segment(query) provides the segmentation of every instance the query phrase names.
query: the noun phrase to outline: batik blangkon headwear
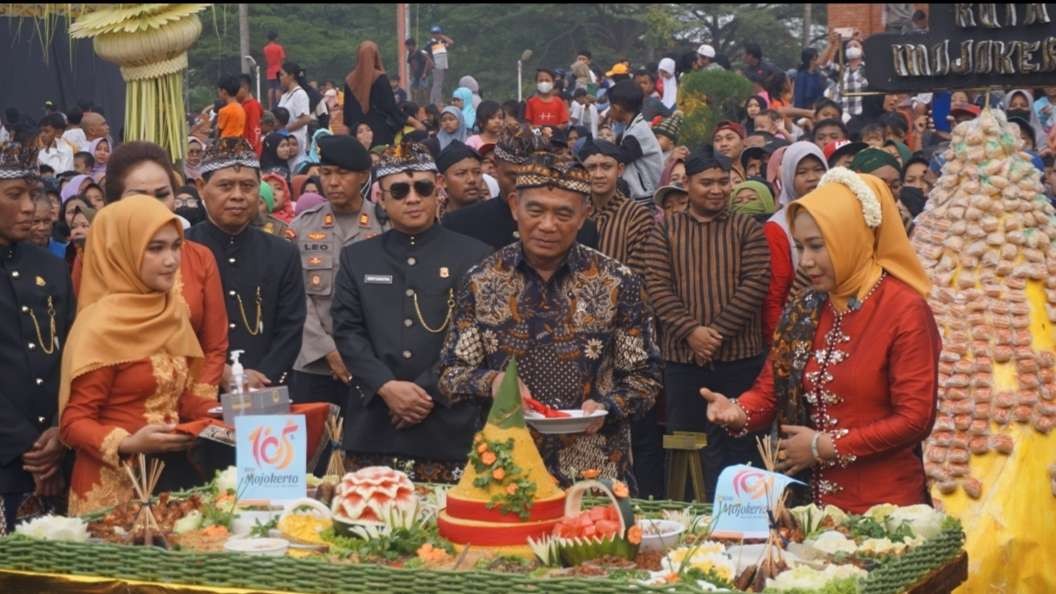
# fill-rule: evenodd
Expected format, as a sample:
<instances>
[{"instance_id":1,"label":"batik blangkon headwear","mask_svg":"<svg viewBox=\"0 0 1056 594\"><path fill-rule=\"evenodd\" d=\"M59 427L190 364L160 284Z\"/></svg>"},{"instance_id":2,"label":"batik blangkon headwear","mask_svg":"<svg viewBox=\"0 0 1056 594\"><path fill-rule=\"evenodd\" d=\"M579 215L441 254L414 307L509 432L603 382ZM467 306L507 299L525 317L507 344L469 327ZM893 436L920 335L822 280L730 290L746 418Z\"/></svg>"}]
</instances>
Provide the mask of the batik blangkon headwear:
<instances>
[{"instance_id":1,"label":"batik blangkon headwear","mask_svg":"<svg viewBox=\"0 0 1056 594\"><path fill-rule=\"evenodd\" d=\"M437 172L438 170L435 161L425 144L405 142L397 146L387 149L381 156L381 160L375 168L375 179L379 180L384 177L408 171Z\"/></svg>"},{"instance_id":2,"label":"batik blangkon headwear","mask_svg":"<svg viewBox=\"0 0 1056 594\"><path fill-rule=\"evenodd\" d=\"M586 195L590 195L591 187L590 176L584 168L574 161L562 161L551 154L539 154L531 158L528 163L522 166L516 177L516 186L518 190L543 187L558 188Z\"/></svg>"},{"instance_id":3,"label":"batik blangkon headwear","mask_svg":"<svg viewBox=\"0 0 1056 594\"><path fill-rule=\"evenodd\" d=\"M0 147L0 180L8 180L28 178L33 179L38 178L37 159L37 150L17 142L8 142Z\"/></svg>"},{"instance_id":4,"label":"batik blangkon headwear","mask_svg":"<svg viewBox=\"0 0 1056 594\"><path fill-rule=\"evenodd\" d=\"M201 174L211 173L221 169L238 166L256 169L260 169L260 163L251 145L243 138L228 137L219 139L206 149L203 155L199 170Z\"/></svg>"}]
</instances>

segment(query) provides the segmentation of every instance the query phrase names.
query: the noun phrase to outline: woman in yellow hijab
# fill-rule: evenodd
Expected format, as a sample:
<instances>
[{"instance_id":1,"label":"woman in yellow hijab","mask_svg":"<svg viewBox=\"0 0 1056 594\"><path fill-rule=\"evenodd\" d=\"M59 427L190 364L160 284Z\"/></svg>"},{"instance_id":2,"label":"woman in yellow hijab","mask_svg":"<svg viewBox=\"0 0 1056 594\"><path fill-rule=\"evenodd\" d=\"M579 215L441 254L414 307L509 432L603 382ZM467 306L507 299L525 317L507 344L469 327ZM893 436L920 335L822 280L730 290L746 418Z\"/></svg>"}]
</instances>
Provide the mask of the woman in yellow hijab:
<instances>
[{"instance_id":1,"label":"woman in yellow hijab","mask_svg":"<svg viewBox=\"0 0 1056 594\"><path fill-rule=\"evenodd\" d=\"M77 452L71 481L70 514L77 515L113 505L132 496L131 484L121 466L122 457L143 453L155 455L180 452L170 457L182 462L193 438L172 431L177 421L205 417L214 399L196 396L189 390L194 374L190 371L201 363L203 354L189 320L189 312L180 298L179 275L183 232L178 220L157 198L133 195L100 210L87 238L78 313L64 350L60 388L61 440Z\"/></svg>"},{"instance_id":2,"label":"woman in yellow hijab","mask_svg":"<svg viewBox=\"0 0 1056 594\"><path fill-rule=\"evenodd\" d=\"M878 178L835 167L824 176L816 189L790 205L788 215L802 270L810 277L813 288L793 301L781 319L769 362L753 387L735 401L706 390L700 392L709 403L709 419L735 431L764 431L776 417L783 437L779 443L778 469L791 475L810 469L811 497L817 505L832 504L855 514L879 503L906 505L929 502L919 446L931 431L936 407L940 336L926 297L931 286L910 244L889 188Z\"/></svg>"}]
</instances>

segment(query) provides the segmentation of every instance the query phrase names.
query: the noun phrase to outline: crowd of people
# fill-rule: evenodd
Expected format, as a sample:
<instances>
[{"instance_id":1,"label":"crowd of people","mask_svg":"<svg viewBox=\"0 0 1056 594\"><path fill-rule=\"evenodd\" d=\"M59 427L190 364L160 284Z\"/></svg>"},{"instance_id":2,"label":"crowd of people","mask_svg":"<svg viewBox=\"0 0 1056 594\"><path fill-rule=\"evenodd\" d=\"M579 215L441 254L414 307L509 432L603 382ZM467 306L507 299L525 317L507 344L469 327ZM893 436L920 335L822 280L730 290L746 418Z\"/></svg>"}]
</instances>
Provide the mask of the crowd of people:
<instances>
[{"instance_id":1,"label":"crowd of people","mask_svg":"<svg viewBox=\"0 0 1056 594\"><path fill-rule=\"evenodd\" d=\"M568 68L539 68L528 101L497 101L469 75L444 95L452 39L435 26L426 51L406 39L411 88L388 76L376 44L365 40L345 81L315 84L269 33L266 108L252 93L252 77L231 75L217 81L217 102L192 117L184 157L175 163L159 145L114 137L102 110L88 102L35 119L8 107L0 131L0 308L1 394L0 533L21 517L57 507L80 513L104 507L132 492L118 461L139 452L166 458L166 486L202 482L187 452L195 443L174 425L205 416L221 392L242 388L232 376L227 354L241 350L247 388L286 385L294 402L331 402L342 409L349 469L379 464L409 469L416 480L455 482L510 358L518 359L523 391L556 408L607 412L584 435L534 435L550 472L565 486L589 470L627 481L640 497L684 497L665 492L663 434L674 431L705 433L709 443L702 453L708 493L724 466L758 461L754 437L778 424L780 470L810 473L812 499L857 512L877 503L928 502L919 448L934 419L940 338L925 298L929 284L908 240L942 167L951 125L978 116L982 105L1004 109L1044 177L1049 196L1056 194L1056 87L983 97L969 93L867 94L861 40L831 36L825 49L805 48L797 70L783 73L748 43L736 67L709 45L638 68L628 59L600 69L583 49ZM704 147L681 144L680 81L697 70L738 70L755 88L737 117L718 122Z\"/></svg>"}]
</instances>

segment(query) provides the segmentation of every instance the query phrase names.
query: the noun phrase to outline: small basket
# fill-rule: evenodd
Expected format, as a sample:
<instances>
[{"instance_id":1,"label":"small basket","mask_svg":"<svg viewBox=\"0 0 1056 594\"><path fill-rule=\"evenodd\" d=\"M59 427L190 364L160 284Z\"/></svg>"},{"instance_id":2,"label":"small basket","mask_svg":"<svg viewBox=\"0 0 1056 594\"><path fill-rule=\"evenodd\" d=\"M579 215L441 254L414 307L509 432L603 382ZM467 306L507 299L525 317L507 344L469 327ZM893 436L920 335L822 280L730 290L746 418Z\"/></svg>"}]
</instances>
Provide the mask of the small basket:
<instances>
[{"instance_id":1,"label":"small basket","mask_svg":"<svg viewBox=\"0 0 1056 594\"><path fill-rule=\"evenodd\" d=\"M582 512L584 496L591 491L599 491L618 511L619 530L617 535L604 538L597 537L583 538L555 538L558 554L562 563L567 566L574 566L590 560L605 556L617 556L632 560L636 558L641 540L641 529L634 522L633 506L625 490L620 496L615 492L627 489L625 484L607 479L579 481L566 491L565 517L575 516Z\"/></svg>"}]
</instances>

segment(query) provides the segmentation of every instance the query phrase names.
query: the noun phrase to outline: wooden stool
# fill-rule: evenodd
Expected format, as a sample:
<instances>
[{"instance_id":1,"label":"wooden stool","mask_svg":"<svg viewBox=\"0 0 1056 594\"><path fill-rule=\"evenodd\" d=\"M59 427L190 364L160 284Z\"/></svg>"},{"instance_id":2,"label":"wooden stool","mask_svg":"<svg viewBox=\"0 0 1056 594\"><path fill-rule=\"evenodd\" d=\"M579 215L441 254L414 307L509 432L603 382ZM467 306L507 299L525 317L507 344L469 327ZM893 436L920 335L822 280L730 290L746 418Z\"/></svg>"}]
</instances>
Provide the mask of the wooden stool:
<instances>
[{"instance_id":1,"label":"wooden stool","mask_svg":"<svg viewBox=\"0 0 1056 594\"><path fill-rule=\"evenodd\" d=\"M707 446L707 436L702 433L676 431L663 437L663 446L666 451L667 462L666 471L667 497L672 500L684 500L687 476L692 482L694 501L705 502L707 497L704 482L700 451Z\"/></svg>"}]
</instances>

